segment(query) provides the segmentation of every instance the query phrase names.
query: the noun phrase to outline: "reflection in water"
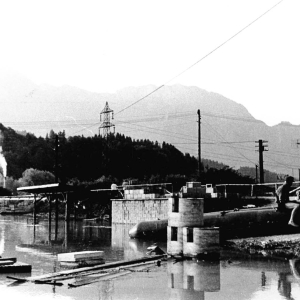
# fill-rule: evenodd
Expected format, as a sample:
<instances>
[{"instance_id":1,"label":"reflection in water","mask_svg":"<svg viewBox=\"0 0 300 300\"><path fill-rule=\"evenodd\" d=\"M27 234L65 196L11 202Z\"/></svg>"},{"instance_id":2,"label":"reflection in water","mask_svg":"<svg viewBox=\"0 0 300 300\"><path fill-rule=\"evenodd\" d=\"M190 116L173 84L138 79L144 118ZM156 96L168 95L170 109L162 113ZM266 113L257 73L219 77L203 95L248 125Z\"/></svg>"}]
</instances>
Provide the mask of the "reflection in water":
<instances>
[{"instance_id":1,"label":"reflection in water","mask_svg":"<svg viewBox=\"0 0 300 300\"><path fill-rule=\"evenodd\" d=\"M16 245L16 249L18 252L22 252L34 255L42 256L51 260L56 260L56 256L58 253L88 250L99 250L100 247L105 248L110 247L111 243L111 233L110 228L105 228L102 226L83 226L81 222L69 222L59 221L57 230L48 227L48 223L41 221L38 225L32 226L26 226L26 230L28 230L26 237L27 243L20 243Z\"/></svg>"},{"instance_id":2,"label":"reflection in water","mask_svg":"<svg viewBox=\"0 0 300 300\"><path fill-rule=\"evenodd\" d=\"M261 286L264 287L266 286L266 282L267 280L265 272L263 271L261 274Z\"/></svg>"},{"instance_id":3,"label":"reflection in water","mask_svg":"<svg viewBox=\"0 0 300 300\"><path fill-rule=\"evenodd\" d=\"M278 289L280 293L286 297L286 299L295 299L291 297L292 288L291 287L291 282L289 282L288 277L281 274L282 282L280 286L279 283L278 284ZM299 285L300 285L300 260L299 258L297 259L293 259L289 260L289 261L291 272L294 277ZM281 287L281 289L279 289L279 287Z\"/></svg>"},{"instance_id":4,"label":"reflection in water","mask_svg":"<svg viewBox=\"0 0 300 300\"><path fill-rule=\"evenodd\" d=\"M111 300L112 298L111 294L112 295L114 291L114 286L113 281L109 280L105 281L100 281L97 287L98 288L99 298L97 299L102 300Z\"/></svg>"},{"instance_id":5,"label":"reflection in water","mask_svg":"<svg viewBox=\"0 0 300 300\"><path fill-rule=\"evenodd\" d=\"M168 286L170 289L170 299L205 299L205 292L216 292L220 291L220 261L202 261L187 260L175 263L169 260L167 265L168 281Z\"/></svg>"},{"instance_id":6,"label":"reflection in water","mask_svg":"<svg viewBox=\"0 0 300 300\"><path fill-rule=\"evenodd\" d=\"M300 280L300 259L292 259L290 260L289 261L289 262L292 273L296 279Z\"/></svg>"},{"instance_id":7,"label":"reflection in water","mask_svg":"<svg viewBox=\"0 0 300 300\"><path fill-rule=\"evenodd\" d=\"M134 239L130 239L128 234L129 230L133 225L128 225L112 224L111 235L111 246L114 250L122 255L124 259L128 260L133 259L140 257L146 256L147 248L156 241L144 240ZM159 247L166 253L166 242L159 243Z\"/></svg>"},{"instance_id":8,"label":"reflection in water","mask_svg":"<svg viewBox=\"0 0 300 300\"><path fill-rule=\"evenodd\" d=\"M129 226L115 225L112 227L94 223L72 222L67 223L60 220L57 232L52 228L53 233L49 233L47 223L40 222L40 224L29 228L30 232L28 239L28 243L22 243L17 245L17 251L22 251L36 255L37 254L50 257L55 258L58 253L69 252L73 252L83 250L104 250L106 257L106 261L127 260L145 256L147 247L151 245L151 241L133 240L129 238L128 234ZM166 247L164 242L161 247L164 251Z\"/></svg>"},{"instance_id":9,"label":"reflection in water","mask_svg":"<svg viewBox=\"0 0 300 300\"><path fill-rule=\"evenodd\" d=\"M288 279L289 273L279 273L278 284L278 291L280 295L285 297L287 299L292 299L291 296L292 289L291 284L291 283Z\"/></svg>"},{"instance_id":10,"label":"reflection in water","mask_svg":"<svg viewBox=\"0 0 300 300\"><path fill-rule=\"evenodd\" d=\"M143 299L147 300L168 299L211 299L233 300L300 299L300 260L285 261L262 258L222 251L221 256L221 261L197 261L191 260L175 263L172 259L148 272L136 272L110 281L100 281L82 288L68 289L64 282L64 287L57 287L41 285L23 284L13 285L10 289L6 285L13 283L4 276L0 277L0 289L2 294L13 299L12 295L22 299L28 299L33 293L33 288L37 299L45 299L40 295L47 295L46 299L64 299L77 300L84 299L88 300L101 299ZM41 221L37 226L27 225L26 218L8 217L0 217L1 226L0 233L0 246L4 248L3 257L16 256L20 261L32 264L33 268L33 275L62 270L57 261L57 253L90 250L104 250L106 261L112 261L138 258L146 255L147 248L156 241L137 240L128 238L128 230L129 226L115 225L111 227L96 223L70 222L66 228L64 222L59 222L57 236L52 225L52 232L49 236L48 221ZM166 243L157 242L160 248L166 251Z\"/></svg>"},{"instance_id":11,"label":"reflection in water","mask_svg":"<svg viewBox=\"0 0 300 300\"><path fill-rule=\"evenodd\" d=\"M3 227L1 228L0 241L0 257L3 253L5 248L5 232Z\"/></svg>"}]
</instances>

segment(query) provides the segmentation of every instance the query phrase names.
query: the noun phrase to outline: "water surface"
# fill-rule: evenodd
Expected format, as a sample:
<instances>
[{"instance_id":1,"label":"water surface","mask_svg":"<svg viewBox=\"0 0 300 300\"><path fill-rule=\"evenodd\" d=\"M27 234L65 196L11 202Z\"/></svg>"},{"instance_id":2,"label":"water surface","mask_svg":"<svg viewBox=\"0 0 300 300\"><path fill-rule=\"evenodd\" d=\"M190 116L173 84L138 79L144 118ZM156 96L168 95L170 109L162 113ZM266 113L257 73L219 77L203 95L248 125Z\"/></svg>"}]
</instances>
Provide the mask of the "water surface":
<instances>
[{"instance_id":1,"label":"water surface","mask_svg":"<svg viewBox=\"0 0 300 300\"><path fill-rule=\"evenodd\" d=\"M64 281L62 286L56 286L27 283L18 284L5 276L12 274L0 274L0 289L1 297L7 299L67 299L71 300L84 299L88 300L95 299L205 299L239 300L244 299L300 299L300 262L296 260L281 260L269 259L223 250L220 261L187 261L174 263L172 259L165 262L159 267L151 267L148 272L134 272L111 280L99 281L89 285L75 288L69 288L67 283L72 281ZM91 250L104 250L106 262L128 259L133 259L146 256L147 249L154 241L133 240L128 237L129 226L105 226L94 223L73 222L66 228L64 222L60 222L57 233L52 226L50 235L48 221L40 221L39 225L33 226L26 216L0 216L0 256L5 257L17 257L18 261L32 264L32 272L28 274L13 274L16 276L42 275L51 272L55 272L63 269L57 260L57 253ZM166 243L157 241L158 245L166 251Z\"/></svg>"}]
</instances>

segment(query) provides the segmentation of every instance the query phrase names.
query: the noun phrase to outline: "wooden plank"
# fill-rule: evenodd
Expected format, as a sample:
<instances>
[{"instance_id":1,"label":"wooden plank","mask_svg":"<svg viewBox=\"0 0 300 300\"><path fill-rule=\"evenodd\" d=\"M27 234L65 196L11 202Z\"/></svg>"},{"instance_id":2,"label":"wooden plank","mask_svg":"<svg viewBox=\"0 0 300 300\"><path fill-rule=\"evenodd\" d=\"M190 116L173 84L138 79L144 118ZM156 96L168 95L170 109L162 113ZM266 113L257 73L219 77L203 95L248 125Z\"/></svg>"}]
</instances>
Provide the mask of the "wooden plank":
<instances>
[{"instance_id":1,"label":"wooden plank","mask_svg":"<svg viewBox=\"0 0 300 300\"><path fill-rule=\"evenodd\" d=\"M119 270L105 274L97 274L88 276L88 278L84 278L79 280L77 280L73 283L69 283L68 286L73 288L82 286L94 283L95 282L103 280L110 280L120 276L126 275L131 273L135 271L136 269L141 270L145 269L145 267L149 267L150 264L150 267L152 263L153 267L160 260L155 260L157 261L151 261L143 263L139 263L130 265L127 267L120 267Z\"/></svg>"},{"instance_id":2,"label":"wooden plank","mask_svg":"<svg viewBox=\"0 0 300 300\"><path fill-rule=\"evenodd\" d=\"M144 267L148 267L152 265L153 266L158 266L158 262L162 262L159 260L154 260L156 261L151 261L142 263L134 264L126 266L120 267L120 269L127 270L132 269L130 270L139 269L143 269Z\"/></svg>"},{"instance_id":3,"label":"wooden plank","mask_svg":"<svg viewBox=\"0 0 300 300\"><path fill-rule=\"evenodd\" d=\"M17 260L17 258L13 257L15 258L10 257L8 258L0 258L0 262L5 261L7 260L16 262Z\"/></svg>"},{"instance_id":4,"label":"wooden plank","mask_svg":"<svg viewBox=\"0 0 300 300\"><path fill-rule=\"evenodd\" d=\"M54 281L53 280L45 281L35 280L34 283L39 284L48 284L52 285L61 286L63 285L63 283ZM20 283L31 282L33 282L27 278L18 277L12 276L7 276L8 279L12 279Z\"/></svg>"},{"instance_id":5,"label":"wooden plank","mask_svg":"<svg viewBox=\"0 0 300 300\"><path fill-rule=\"evenodd\" d=\"M158 264L158 262L161 262L161 260L153 260L155 261L151 261L135 264L131 264L127 266L114 268L114 269L101 270L97 270L86 272L84 272L77 275L79 276L69 275L64 275L60 277L55 277L55 280L58 281L73 279L75 278L75 279L79 278L81 279L84 277L103 274L112 274L110 273L114 271L119 271L120 269L124 270L129 270L133 271L136 269L142 269L146 267L148 267L152 265L154 266Z\"/></svg>"},{"instance_id":6,"label":"wooden plank","mask_svg":"<svg viewBox=\"0 0 300 300\"><path fill-rule=\"evenodd\" d=\"M97 271L116 268L117 267L126 266L134 264L139 263L161 259L167 257L165 254L163 255L156 255L148 257L144 257L132 260L126 260L108 263L102 264L104 265L100 265L89 267L84 267L70 270L66 270L58 272L51 273L38 276L27 277L26 279L33 282L36 280L43 281L43 280L47 281L52 280L64 280L64 278L70 279L70 276L76 277L74 276L79 275L89 272Z\"/></svg>"},{"instance_id":7,"label":"wooden plank","mask_svg":"<svg viewBox=\"0 0 300 300\"><path fill-rule=\"evenodd\" d=\"M104 274L100 274L100 275L82 279L83 280L79 280L74 283L69 283L68 286L71 287L78 287L94 283L95 282L102 280L108 280L131 273L131 271L116 271L116 272Z\"/></svg>"},{"instance_id":8,"label":"wooden plank","mask_svg":"<svg viewBox=\"0 0 300 300\"><path fill-rule=\"evenodd\" d=\"M75 268L83 267L88 266L93 266L103 264L106 262L102 259L90 259L92 260L88 260L76 261L77 262L71 261L60 261L60 265L64 267Z\"/></svg>"},{"instance_id":9,"label":"wooden plank","mask_svg":"<svg viewBox=\"0 0 300 300\"><path fill-rule=\"evenodd\" d=\"M63 271L55 273L49 274L43 275L36 279L43 280L49 280L50 278L53 280L64 280L76 277L77 276L85 276L101 272L101 271L110 270L116 268L120 268L123 266L133 266L136 264L146 263L149 262L153 262L163 258L167 257L165 254L163 255L156 255L148 257L142 257L144 258L130 260L113 262L104 264L99 266L80 268L68 271Z\"/></svg>"},{"instance_id":10,"label":"wooden plank","mask_svg":"<svg viewBox=\"0 0 300 300\"><path fill-rule=\"evenodd\" d=\"M39 284L47 284L57 286L62 286L63 284L63 283L51 280L49 281L45 281L35 280L34 283Z\"/></svg>"},{"instance_id":11,"label":"wooden plank","mask_svg":"<svg viewBox=\"0 0 300 300\"><path fill-rule=\"evenodd\" d=\"M6 276L8 279L12 279L16 281L21 283L22 282L26 282L30 281L26 278L11 276Z\"/></svg>"},{"instance_id":12,"label":"wooden plank","mask_svg":"<svg viewBox=\"0 0 300 300\"><path fill-rule=\"evenodd\" d=\"M50 280L51 279L41 279L38 281L43 282L48 282L49 280L61 281L72 279L86 277L84 276L89 276L95 274L105 274L109 273L107 271L99 270L98 271L94 271L90 272L80 273L80 274L76 276L72 275L63 275L54 277Z\"/></svg>"},{"instance_id":13,"label":"wooden plank","mask_svg":"<svg viewBox=\"0 0 300 300\"><path fill-rule=\"evenodd\" d=\"M0 262L0 266L13 265L15 262L16 261L10 260L1 260Z\"/></svg>"}]
</instances>

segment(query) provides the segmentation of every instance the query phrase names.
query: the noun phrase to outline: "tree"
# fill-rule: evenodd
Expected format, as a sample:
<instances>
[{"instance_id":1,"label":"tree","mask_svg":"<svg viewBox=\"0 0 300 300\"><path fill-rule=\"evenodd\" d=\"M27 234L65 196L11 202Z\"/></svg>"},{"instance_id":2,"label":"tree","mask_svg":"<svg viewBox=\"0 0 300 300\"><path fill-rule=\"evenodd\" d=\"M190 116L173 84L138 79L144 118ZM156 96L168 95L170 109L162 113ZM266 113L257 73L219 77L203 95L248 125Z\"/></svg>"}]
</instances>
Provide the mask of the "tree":
<instances>
[{"instance_id":1,"label":"tree","mask_svg":"<svg viewBox=\"0 0 300 300\"><path fill-rule=\"evenodd\" d=\"M188 181L198 180L198 159L188 154L183 154L174 146L165 142L161 144L146 139L134 140L121 134L111 134L106 138L97 135L93 137L71 136L67 138L64 131L55 133L52 129L45 138L36 138L33 134L20 135L10 128L6 128L0 123L0 128L4 138L2 152L7 162L7 175L15 180L21 177L19 184L25 185L40 184L52 182L52 177L47 173L39 173L44 172L57 173L60 182L68 182L93 183L102 176L115 178L118 182L122 182L125 178L134 178L142 182L161 180L165 182L171 180L177 185L181 185L184 178ZM202 169L200 182L205 183L244 183L249 182L249 175L238 172L223 164L210 160L202 159L202 165L207 167ZM30 169L34 171L23 172Z\"/></svg>"},{"instance_id":2,"label":"tree","mask_svg":"<svg viewBox=\"0 0 300 300\"><path fill-rule=\"evenodd\" d=\"M26 170L24 170L22 178L18 181L20 181L22 186L29 186L47 184L54 183L55 181L55 176L51 173L47 171L42 171L35 169L31 168Z\"/></svg>"},{"instance_id":3,"label":"tree","mask_svg":"<svg viewBox=\"0 0 300 300\"><path fill-rule=\"evenodd\" d=\"M22 186L22 182L21 184L20 180L15 180L14 178L10 177L6 177L6 188L11 191L12 194L15 195L17 194L17 188Z\"/></svg>"}]
</instances>

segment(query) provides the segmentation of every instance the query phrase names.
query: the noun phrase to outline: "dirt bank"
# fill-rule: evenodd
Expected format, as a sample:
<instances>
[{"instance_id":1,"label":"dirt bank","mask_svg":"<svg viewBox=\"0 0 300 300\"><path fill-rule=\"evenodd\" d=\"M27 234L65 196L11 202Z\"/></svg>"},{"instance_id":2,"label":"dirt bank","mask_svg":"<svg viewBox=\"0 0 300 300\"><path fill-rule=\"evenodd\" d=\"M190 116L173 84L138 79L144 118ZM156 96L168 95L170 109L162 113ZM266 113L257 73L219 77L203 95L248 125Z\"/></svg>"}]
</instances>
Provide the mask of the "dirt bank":
<instances>
[{"instance_id":1,"label":"dirt bank","mask_svg":"<svg viewBox=\"0 0 300 300\"><path fill-rule=\"evenodd\" d=\"M228 240L225 245L226 247L236 249L252 254L259 254L264 256L273 257L282 257L287 259L296 258L300 258L300 233L295 234L271 236L239 239Z\"/></svg>"}]
</instances>

